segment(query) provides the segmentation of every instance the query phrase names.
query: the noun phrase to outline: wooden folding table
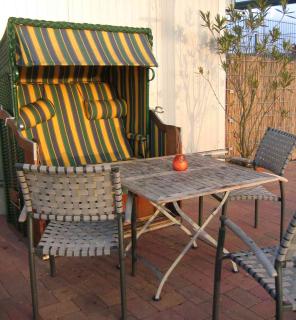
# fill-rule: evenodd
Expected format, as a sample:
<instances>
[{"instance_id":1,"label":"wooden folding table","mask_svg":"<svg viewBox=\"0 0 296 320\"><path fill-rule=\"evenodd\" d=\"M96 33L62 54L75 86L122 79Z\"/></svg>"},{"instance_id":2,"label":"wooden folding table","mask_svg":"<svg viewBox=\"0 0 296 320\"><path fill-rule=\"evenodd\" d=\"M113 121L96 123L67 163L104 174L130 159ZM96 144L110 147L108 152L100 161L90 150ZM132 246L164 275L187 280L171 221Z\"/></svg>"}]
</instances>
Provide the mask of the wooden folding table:
<instances>
[{"instance_id":1,"label":"wooden folding table","mask_svg":"<svg viewBox=\"0 0 296 320\"><path fill-rule=\"evenodd\" d=\"M229 194L233 190L257 186L263 184L287 179L275 175L256 171L195 153L186 155L189 165L188 170L183 172L177 172L172 169L172 164L173 156L137 160L126 162L119 164L122 180L122 184L128 191L128 197L126 211L126 219L131 220L132 228L132 239L131 243L132 251L132 273L135 274L136 250L136 243L138 238L146 231L148 227L158 215L162 214L175 224L179 225L182 230L190 236L190 240L182 251L164 275L160 275L160 283L155 296L155 300L159 300L162 289L169 276L180 261L190 248L195 245L196 239L200 237L211 245L216 246L216 240L205 231L206 227L211 221L220 211L225 204ZM219 193L224 193L223 199L214 211L210 213L204 223L200 226L181 209L178 202L182 200L209 195ZM146 198L155 207L156 211L149 219L137 234L136 227L136 213L133 205L133 201L135 194ZM177 219L175 213L168 209L167 203L173 204L175 211L179 214L181 219ZM186 226L182 223L184 221L188 222ZM235 272L237 267L233 265Z\"/></svg>"}]
</instances>

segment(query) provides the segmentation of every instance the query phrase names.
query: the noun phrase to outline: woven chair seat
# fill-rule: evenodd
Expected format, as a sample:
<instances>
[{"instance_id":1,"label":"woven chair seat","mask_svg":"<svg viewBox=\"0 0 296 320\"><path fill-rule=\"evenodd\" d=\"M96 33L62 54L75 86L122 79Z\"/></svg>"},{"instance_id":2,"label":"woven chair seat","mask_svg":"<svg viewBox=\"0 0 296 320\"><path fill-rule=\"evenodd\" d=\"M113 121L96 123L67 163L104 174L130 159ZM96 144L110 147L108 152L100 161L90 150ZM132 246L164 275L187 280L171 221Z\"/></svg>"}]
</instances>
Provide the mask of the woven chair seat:
<instances>
[{"instance_id":1,"label":"woven chair seat","mask_svg":"<svg viewBox=\"0 0 296 320\"><path fill-rule=\"evenodd\" d=\"M236 253L231 253L226 256L233 261L241 267L255 279L275 300L276 297L275 282L274 278L269 276L263 266L258 260L253 252L240 252ZM282 269L283 275L283 302L287 305L292 305L292 309L296 311L296 264L292 262L288 262L286 267ZM270 247L268 248L263 248L262 250L266 255L271 262L274 263L275 257L277 251L277 247Z\"/></svg>"},{"instance_id":2,"label":"woven chair seat","mask_svg":"<svg viewBox=\"0 0 296 320\"><path fill-rule=\"evenodd\" d=\"M117 220L110 220L112 221L89 222L67 222L51 221L46 228L38 245L37 250L38 254L43 254L59 256L96 256L109 255L111 249L118 248L118 231Z\"/></svg>"},{"instance_id":3,"label":"woven chair seat","mask_svg":"<svg viewBox=\"0 0 296 320\"><path fill-rule=\"evenodd\" d=\"M279 196L269 191L265 188L262 186L256 186L258 187L251 188L247 188L239 190L232 191L230 194L228 199L231 201L242 200L261 200L272 201L276 202L279 201ZM224 194L220 193L216 195L223 200L223 198Z\"/></svg>"}]
</instances>

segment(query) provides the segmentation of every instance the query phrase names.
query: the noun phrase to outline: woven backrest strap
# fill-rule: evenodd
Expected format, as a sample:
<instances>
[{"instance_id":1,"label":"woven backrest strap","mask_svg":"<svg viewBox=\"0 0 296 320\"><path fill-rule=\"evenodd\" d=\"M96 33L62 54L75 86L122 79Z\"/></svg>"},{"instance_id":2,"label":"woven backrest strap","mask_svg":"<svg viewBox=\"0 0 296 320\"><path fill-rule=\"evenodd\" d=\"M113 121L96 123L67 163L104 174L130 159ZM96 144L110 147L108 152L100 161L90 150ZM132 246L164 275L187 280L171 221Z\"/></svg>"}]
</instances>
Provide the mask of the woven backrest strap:
<instances>
[{"instance_id":1,"label":"woven backrest strap","mask_svg":"<svg viewBox=\"0 0 296 320\"><path fill-rule=\"evenodd\" d=\"M296 256L296 212L295 212L289 224L285 234L278 249L277 256L276 254L276 259L279 261L288 261L295 260Z\"/></svg>"},{"instance_id":2,"label":"woven backrest strap","mask_svg":"<svg viewBox=\"0 0 296 320\"><path fill-rule=\"evenodd\" d=\"M278 175L283 175L286 166L288 162L296 143L296 136L292 134L276 129L272 128L268 128L265 133L261 141L256 153L254 161L256 167L262 167L269 170Z\"/></svg>"},{"instance_id":3,"label":"woven backrest strap","mask_svg":"<svg viewBox=\"0 0 296 320\"><path fill-rule=\"evenodd\" d=\"M70 221L88 221L109 220L114 219L116 213L122 213L122 192L119 169L113 168L108 164L100 165L90 165L83 167L56 167L24 164L19 166L17 172L25 203L28 212L33 212L33 217L47 220Z\"/></svg>"}]
</instances>

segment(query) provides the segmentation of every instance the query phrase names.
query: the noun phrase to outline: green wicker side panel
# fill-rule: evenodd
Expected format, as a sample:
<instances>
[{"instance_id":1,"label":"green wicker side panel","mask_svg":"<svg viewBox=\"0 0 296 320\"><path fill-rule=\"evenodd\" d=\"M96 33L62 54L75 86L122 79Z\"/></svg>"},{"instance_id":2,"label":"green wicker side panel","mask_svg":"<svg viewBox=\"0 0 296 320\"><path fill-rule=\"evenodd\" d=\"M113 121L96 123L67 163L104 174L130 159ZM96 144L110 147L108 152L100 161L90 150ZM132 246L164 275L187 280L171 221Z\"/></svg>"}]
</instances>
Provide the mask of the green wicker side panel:
<instances>
[{"instance_id":1,"label":"green wicker side panel","mask_svg":"<svg viewBox=\"0 0 296 320\"><path fill-rule=\"evenodd\" d=\"M166 154L166 132L160 127L159 122L154 116L151 116L150 119L150 144L149 142L150 148L150 157L154 157L165 156Z\"/></svg>"},{"instance_id":2,"label":"green wicker side panel","mask_svg":"<svg viewBox=\"0 0 296 320\"><path fill-rule=\"evenodd\" d=\"M7 29L4 33L2 38L0 42L0 76L2 77L6 76L9 72L10 67L9 54L9 46L7 38Z\"/></svg>"},{"instance_id":3,"label":"green wicker side panel","mask_svg":"<svg viewBox=\"0 0 296 320\"><path fill-rule=\"evenodd\" d=\"M15 139L13 133L5 125L4 121L0 121L1 143L2 151L1 149L1 154L3 166L4 185L6 201L7 210L7 220L13 224L17 225L17 219L19 214L19 210L17 207L17 203L14 203L11 198L11 195L17 191L17 181L16 177L15 164L18 160L18 158L22 159L21 153L16 145ZM12 95L10 81L8 74L2 74L0 77L0 104L3 108L12 113Z\"/></svg>"}]
</instances>

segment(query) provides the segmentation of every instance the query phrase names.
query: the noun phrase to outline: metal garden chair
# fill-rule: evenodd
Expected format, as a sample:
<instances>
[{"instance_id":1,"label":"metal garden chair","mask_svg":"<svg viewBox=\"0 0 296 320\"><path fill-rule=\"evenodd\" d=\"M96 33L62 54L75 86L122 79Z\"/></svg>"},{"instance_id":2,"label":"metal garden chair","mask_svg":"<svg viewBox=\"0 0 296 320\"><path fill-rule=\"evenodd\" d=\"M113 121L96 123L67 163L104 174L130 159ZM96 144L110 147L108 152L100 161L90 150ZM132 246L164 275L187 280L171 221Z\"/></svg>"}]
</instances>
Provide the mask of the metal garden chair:
<instances>
[{"instance_id":1,"label":"metal garden chair","mask_svg":"<svg viewBox=\"0 0 296 320\"><path fill-rule=\"evenodd\" d=\"M49 255L51 277L55 275L55 256L80 257L109 255L112 249L118 249L119 254L122 319L126 319L126 295L123 238L122 213L122 192L119 169L105 165L91 165L83 167L53 167L24 164L17 164L17 173L24 200L24 209L21 215L22 222L27 218L29 241L29 256L30 276L33 310L33 318L38 319L38 303L35 264L35 255ZM38 245L34 249L33 228L33 219L41 219L49 221Z\"/></svg>"},{"instance_id":2,"label":"metal garden chair","mask_svg":"<svg viewBox=\"0 0 296 320\"><path fill-rule=\"evenodd\" d=\"M218 244L216 258L215 271L214 290L213 313L212 319L217 320L219 317L219 310L220 288L222 265L222 259L230 259L240 266L254 278L272 297L276 303L276 320L282 320L283 309L291 309L296 312L296 220L296 211L283 237L279 246L264 248L259 248L252 239L248 237L245 232L223 214L221 217L221 226L219 232ZM227 228L229 229L245 243L251 250L250 252L243 252L223 254L224 242Z\"/></svg>"},{"instance_id":3,"label":"metal garden chair","mask_svg":"<svg viewBox=\"0 0 296 320\"><path fill-rule=\"evenodd\" d=\"M235 164L247 166L251 166L255 169L261 167L270 171L278 175L283 176L290 157L296 143L296 136L292 134L273 128L268 128L263 137L257 150L254 160L250 160L245 158L231 158L230 161ZM247 188L231 192L227 201L244 200L255 200L255 218L254 227L257 228L258 224L258 217L259 213L258 209L260 200L269 201L280 202L281 207L280 212L281 212L280 225L280 237L282 237L284 228L285 202L285 195L284 182L280 181L279 183L280 189L280 196L269 191L265 187L261 186L253 188ZM199 225L202 221L203 199L199 198ZM223 195L218 194L213 196L218 200L221 201Z\"/></svg>"}]
</instances>

